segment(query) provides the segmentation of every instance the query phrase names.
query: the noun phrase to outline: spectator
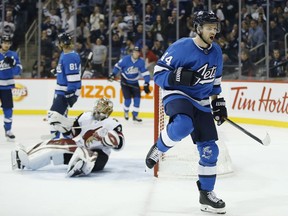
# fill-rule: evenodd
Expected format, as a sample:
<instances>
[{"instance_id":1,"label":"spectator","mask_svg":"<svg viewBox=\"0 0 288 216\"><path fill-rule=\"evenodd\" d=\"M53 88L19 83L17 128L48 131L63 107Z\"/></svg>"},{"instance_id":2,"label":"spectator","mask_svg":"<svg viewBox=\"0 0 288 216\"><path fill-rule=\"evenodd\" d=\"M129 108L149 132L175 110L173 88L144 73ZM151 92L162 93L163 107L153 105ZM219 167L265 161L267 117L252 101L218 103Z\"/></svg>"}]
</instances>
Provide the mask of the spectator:
<instances>
[{"instance_id":1,"label":"spectator","mask_svg":"<svg viewBox=\"0 0 288 216\"><path fill-rule=\"evenodd\" d=\"M95 30L96 31L91 31L90 41L94 42L98 38L100 38L102 40L102 44L104 45L108 45L107 30L107 28L104 22L104 20L100 20L99 23L99 29Z\"/></svg>"},{"instance_id":2,"label":"spectator","mask_svg":"<svg viewBox=\"0 0 288 216\"><path fill-rule=\"evenodd\" d=\"M79 40L79 42L84 44L85 42L89 47L90 45L90 31L86 24L86 23L83 19L80 24L76 29L76 37L78 42Z\"/></svg>"},{"instance_id":3,"label":"spectator","mask_svg":"<svg viewBox=\"0 0 288 216\"><path fill-rule=\"evenodd\" d=\"M258 21L252 19L250 23L250 26L248 36L248 43L251 48L252 48L264 43L266 39L263 29L259 26L258 25ZM260 46L253 54L253 56L251 56L255 61L260 59L261 57L262 59L265 54L265 48L264 46Z\"/></svg>"},{"instance_id":4,"label":"spectator","mask_svg":"<svg viewBox=\"0 0 288 216\"><path fill-rule=\"evenodd\" d=\"M128 36L129 36L133 35L134 29L135 31L135 27L139 22L139 18L137 14L135 14L133 7L131 4L127 4L126 9L126 13L124 17L124 22L127 24L128 28ZM143 26L142 27L143 29Z\"/></svg>"},{"instance_id":5,"label":"spectator","mask_svg":"<svg viewBox=\"0 0 288 216\"><path fill-rule=\"evenodd\" d=\"M153 47L151 49L152 52L156 55L157 59L161 58L161 57L164 53L165 50L164 49L163 45L159 40L155 40L154 43Z\"/></svg>"},{"instance_id":6,"label":"spectator","mask_svg":"<svg viewBox=\"0 0 288 216\"><path fill-rule=\"evenodd\" d=\"M156 6L155 10L158 17L158 15L160 16L162 21L167 20L168 16L169 12L168 14L167 5L167 0L160 0L160 3Z\"/></svg>"},{"instance_id":7,"label":"spectator","mask_svg":"<svg viewBox=\"0 0 288 216\"><path fill-rule=\"evenodd\" d=\"M285 33L282 28L279 27L276 21L272 20L270 21L269 38L271 45L276 42L280 42L282 46L283 44L284 46L284 37Z\"/></svg>"},{"instance_id":8,"label":"spectator","mask_svg":"<svg viewBox=\"0 0 288 216\"><path fill-rule=\"evenodd\" d=\"M155 66L158 59L156 55L152 52L146 44L142 49L142 54L139 56L143 57L145 54L145 63L146 67L150 73L150 75L153 75L154 67Z\"/></svg>"},{"instance_id":9,"label":"spectator","mask_svg":"<svg viewBox=\"0 0 288 216\"><path fill-rule=\"evenodd\" d=\"M165 32L165 25L163 21L163 18L159 15L156 16L156 21L154 22L152 26L151 31L153 33L154 37L154 39L159 41L162 42L164 41L166 37L164 36L166 35Z\"/></svg>"},{"instance_id":10,"label":"spectator","mask_svg":"<svg viewBox=\"0 0 288 216\"><path fill-rule=\"evenodd\" d=\"M54 9L53 9L49 11L46 6L48 5L44 5L43 9L43 13L45 17L49 17L50 23L52 25L56 26L56 27L58 30L61 26L61 18L57 15L57 11Z\"/></svg>"},{"instance_id":11,"label":"spectator","mask_svg":"<svg viewBox=\"0 0 288 216\"><path fill-rule=\"evenodd\" d=\"M101 10L99 6L95 6L94 9L93 13L90 16L90 20L89 20L91 28L90 27L90 31L95 31L99 29L100 27L100 20L105 20L105 18L103 14L102 15Z\"/></svg>"},{"instance_id":12,"label":"spectator","mask_svg":"<svg viewBox=\"0 0 288 216\"><path fill-rule=\"evenodd\" d=\"M81 43L78 41L77 40L76 45L75 47L77 52L80 56L81 62L82 67L84 67L85 63L86 63L88 54L92 51L91 50L87 48L86 44Z\"/></svg>"},{"instance_id":13,"label":"spectator","mask_svg":"<svg viewBox=\"0 0 288 216\"><path fill-rule=\"evenodd\" d=\"M146 3L145 10L145 27L146 27L145 31L151 31L153 23L154 23L156 19L155 17L155 13L154 13L152 5L148 3L147 5Z\"/></svg>"},{"instance_id":14,"label":"spectator","mask_svg":"<svg viewBox=\"0 0 288 216\"><path fill-rule=\"evenodd\" d=\"M47 31L45 30L43 30L41 36L41 55L43 55L48 58L51 58L52 56L53 49L53 45L52 41L47 35Z\"/></svg>"},{"instance_id":15,"label":"spectator","mask_svg":"<svg viewBox=\"0 0 288 216\"><path fill-rule=\"evenodd\" d=\"M102 44L102 42L101 38L97 38L95 42L91 44L91 49L93 53L93 57L91 62L92 70L94 71L93 73L93 77L96 78L104 77L108 77L108 73L107 75L105 71L104 73L104 67L107 56L107 48L106 46Z\"/></svg>"},{"instance_id":16,"label":"spectator","mask_svg":"<svg viewBox=\"0 0 288 216\"><path fill-rule=\"evenodd\" d=\"M256 71L255 73L256 68L254 64L251 60L250 58L249 51L247 49L243 49L245 50L242 50L240 56L242 65L241 67L241 71L242 71L241 75L249 78L257 76L256 75Z\"/></svg>"},{"instance_id":17,"label":"spectator","mask_svg":"<svg viewBox=\"0 0 288 216\"><path fill-rule=\"evenodd\" d=\"M286 60L281 56L280 51L279 49L274 49L272 55L272 57L269 64L270 69L269 72L269 77L286 77L286 66L288 61L284 61Z\"/></svg>"}]
</instances>

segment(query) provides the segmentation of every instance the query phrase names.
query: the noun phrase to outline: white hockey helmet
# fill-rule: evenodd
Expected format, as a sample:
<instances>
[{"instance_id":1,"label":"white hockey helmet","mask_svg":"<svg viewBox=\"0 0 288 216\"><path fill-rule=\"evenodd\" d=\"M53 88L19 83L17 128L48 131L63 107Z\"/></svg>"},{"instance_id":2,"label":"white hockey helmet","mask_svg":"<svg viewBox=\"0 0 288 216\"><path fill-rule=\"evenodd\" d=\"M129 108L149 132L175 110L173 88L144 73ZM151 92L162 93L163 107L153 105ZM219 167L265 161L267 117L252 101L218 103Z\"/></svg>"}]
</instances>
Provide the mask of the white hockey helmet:
<instances>
[{"instance_id":1,"label":"white hockey helmet","mask_svg":"<svg viewBox=\"0 0 288 216\"><path fill-rule=\"evenodd\" d=\"M113 111L113 105L112 101L107 98L102 98L98 100L95 103L93 110L93 115L95 119L100 121L105 119L109 117Z\"/></svg>"}]
</instances>

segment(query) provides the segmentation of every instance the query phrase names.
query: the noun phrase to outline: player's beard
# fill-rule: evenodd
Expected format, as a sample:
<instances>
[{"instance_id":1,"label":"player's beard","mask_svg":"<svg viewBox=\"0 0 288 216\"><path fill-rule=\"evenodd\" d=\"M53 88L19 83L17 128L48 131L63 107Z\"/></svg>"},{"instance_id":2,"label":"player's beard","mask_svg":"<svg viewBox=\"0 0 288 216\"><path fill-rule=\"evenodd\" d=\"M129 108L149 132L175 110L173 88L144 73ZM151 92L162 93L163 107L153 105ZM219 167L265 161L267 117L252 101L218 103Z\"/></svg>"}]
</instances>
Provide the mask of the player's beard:
<instances>
[{"instance_id":1,"label":"player's beard","mask_svg":"<svg viewBox=\"0 0 288 216\"><path fill-rule=\"evenodd\" d=\"M210 35L206 37L203 37L203 33L202 35L202 40L209 46L213 43L215 36L210 36Z\"/></svg>"}]
</instances>

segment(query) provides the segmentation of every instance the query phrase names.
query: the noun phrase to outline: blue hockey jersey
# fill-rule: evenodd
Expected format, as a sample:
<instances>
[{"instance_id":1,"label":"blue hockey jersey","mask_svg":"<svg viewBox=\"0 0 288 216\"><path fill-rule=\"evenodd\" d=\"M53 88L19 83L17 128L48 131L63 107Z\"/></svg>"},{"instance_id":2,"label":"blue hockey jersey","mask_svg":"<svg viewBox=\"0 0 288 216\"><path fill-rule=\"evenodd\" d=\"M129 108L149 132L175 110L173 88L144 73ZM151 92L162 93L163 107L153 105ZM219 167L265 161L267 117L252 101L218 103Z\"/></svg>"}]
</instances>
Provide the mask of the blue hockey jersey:
<instances>
[{"instance_id":1,"label":"blue hockey jersey","mask_svg":"<svg viewBox=\"0 0 288 216\"><path fill-rule=\"evenodd\" d=\"M148 70L147 70L145 66L145 61L141 58L136 59L138 60L134 60L131 55L126 55L116 63L115 67L113 69L113 75L116 76L121 70L121 76L128 81L127 82L127 83L134 84L138 82L139 78L143 77L146 83L149 83L150 79L150 74Z\"/></svg>"},{"instance_id":2,"label":"blue hockey jersey","mask_svg":"<svg viewBox=\"0 0 288 216\"><path fill-rule=\"evenodd\" d=\"M0 53L0 90L13 89L15 86L14 76L19 75L21 75L20 74L22 70L22 66L19 58L16 52L9 50L5 53ZM4 63L4 60L5 56L14 57L14 58L16 62L16 66L12 68L11 68L8 64Z\"/></svg>"},{"instance_id":3,"label":"blue hockey jersey","mask_svg":"<svg viewBox=\"0 0 288 216\"><path fill-rule=\"evenodd\" d=\"M80 95L81 85L81 62L79 54L74 51L70 51L72 52L66 53L62 52L60 56L58 64L56 69L57 73L57 83L55 93L58 94L62 95L74 93L78 96Z\"/></svg>"},{"instance_id":4,"label":"blue hockey jersey","mask_svg":"<svg viewBox=\"0 0 288 216\"><path fill-rule=\"evenodd\" d=\"M192 38L183 38L170 45L162 57L158 61L154 69L154 82L163 89L163 101L164 105L173 99L184 98L189 100L199 109L210 113L210 105L209 96L221 94L221 82L223 65L221 48L218 44L214 43L207 49L205 50L197 45ZM169 74L180 67L191 70L195 73L201 74L200 78L194 86L183 86L185 85L170 86L168 81Z\"/></svg>"}]
</instances>

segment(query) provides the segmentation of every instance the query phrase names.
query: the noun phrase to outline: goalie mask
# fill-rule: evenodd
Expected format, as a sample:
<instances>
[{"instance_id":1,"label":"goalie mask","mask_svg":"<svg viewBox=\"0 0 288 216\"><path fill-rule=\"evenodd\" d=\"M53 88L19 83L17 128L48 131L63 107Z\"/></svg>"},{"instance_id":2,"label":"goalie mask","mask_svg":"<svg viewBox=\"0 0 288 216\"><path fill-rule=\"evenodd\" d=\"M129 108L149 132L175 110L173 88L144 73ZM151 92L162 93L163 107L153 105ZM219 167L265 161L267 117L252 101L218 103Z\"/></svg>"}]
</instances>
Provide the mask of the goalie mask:
<instances>
[{"instance_id":1,"label":"goalie mask","mask_svg":"<svg viewBox=\"0 0 288 216\"><path fill-rule=\"evenodd\" d=\"M105 119L109 117L113 111L113 102L106 98L102 98L98 100L97 100L94 107L93 111L93 115L96 120L100 121Z\"/></svg>"}]
</instances>

